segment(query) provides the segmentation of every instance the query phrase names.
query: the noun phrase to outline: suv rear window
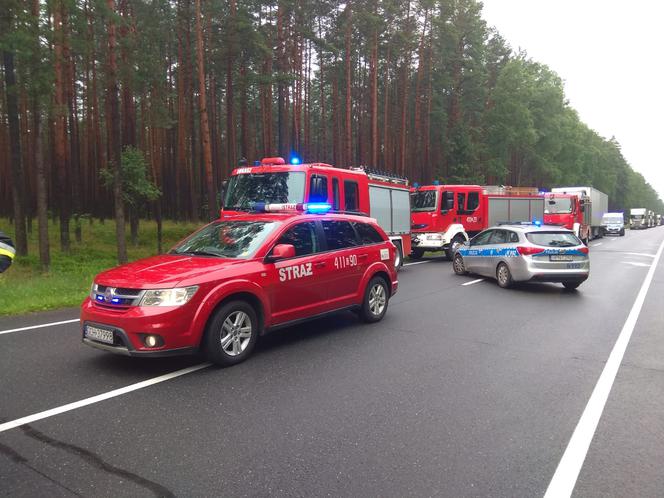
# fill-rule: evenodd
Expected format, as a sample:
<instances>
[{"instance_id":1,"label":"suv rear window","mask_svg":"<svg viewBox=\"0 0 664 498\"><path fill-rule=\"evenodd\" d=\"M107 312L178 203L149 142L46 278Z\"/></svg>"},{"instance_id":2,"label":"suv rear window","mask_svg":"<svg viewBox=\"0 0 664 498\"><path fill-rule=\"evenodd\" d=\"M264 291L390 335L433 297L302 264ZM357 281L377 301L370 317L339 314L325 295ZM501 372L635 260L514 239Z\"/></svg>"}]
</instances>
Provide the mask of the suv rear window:
<instances>
[{"instance_id":1,"label":"suv rear window","mask_svg":"<svg viewBox=\"0 0 664 498\"><path fill-rule=\"evenodd\" d=\"M384 242L384 240L377 230L367 223L355 222L354 221L353 225L361 240L361 243L365 245Z\"/></svg>"},{"instance_id":2,"label":"suv rear window","mask_svg":"<svg viewBox=\"0 0 664 498\"><path fill-rule=\"evenodd\" d=\"M573 234L569 232L532 232L530 233L526 233L526 238L532 243L536 245L550 247L568 247L582 245L582 242Z\"/></svg>"}]
</instances>

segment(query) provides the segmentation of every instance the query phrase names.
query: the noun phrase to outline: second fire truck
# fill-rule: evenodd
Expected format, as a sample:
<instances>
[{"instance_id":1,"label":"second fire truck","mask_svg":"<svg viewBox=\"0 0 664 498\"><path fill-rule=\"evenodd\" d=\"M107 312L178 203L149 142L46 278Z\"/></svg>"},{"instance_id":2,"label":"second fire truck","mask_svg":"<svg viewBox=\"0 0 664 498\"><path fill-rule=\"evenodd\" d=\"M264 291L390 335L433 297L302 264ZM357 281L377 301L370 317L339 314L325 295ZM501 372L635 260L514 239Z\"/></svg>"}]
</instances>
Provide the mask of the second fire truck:
<instances>
[{"instance_id":1,"label":"second fire truck","mask_svg":"<svg viewBox=\"0 0 664 498\"><path fill-rule=\"evenodd\" d=\"M411 256L416 259L422 257L425 251L443 251L451 261L457 247L479 232L490 226L503 222L527 222L536 220L541 222L544 214L544 200L534 188L520 188L468 185L434 185L416 187L411 193L413 248Z\"/></svg>"}]
</instances>

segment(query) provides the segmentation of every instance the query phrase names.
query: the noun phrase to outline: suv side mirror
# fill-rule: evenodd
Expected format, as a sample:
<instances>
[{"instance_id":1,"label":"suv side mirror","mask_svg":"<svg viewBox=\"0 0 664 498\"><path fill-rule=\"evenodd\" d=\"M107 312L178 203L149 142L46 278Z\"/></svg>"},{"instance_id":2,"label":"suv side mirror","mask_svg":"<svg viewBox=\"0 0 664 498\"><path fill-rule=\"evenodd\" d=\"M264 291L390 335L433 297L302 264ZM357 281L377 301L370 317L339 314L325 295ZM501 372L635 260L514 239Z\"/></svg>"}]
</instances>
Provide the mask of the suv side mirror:
<instances>
[{"instance_id":1,"label":"suv side mirror","mask_svg":"<svg viewBox=\"0 0 664 498\"><path fill-rule=\"evenodd\" d=\"M296 256L296 252L294 246L290 244L277 244L272 250L268 257L266 258L268 262L275 262L280 260L285 259L291 258Z\"/></svg>"}]
</instances>

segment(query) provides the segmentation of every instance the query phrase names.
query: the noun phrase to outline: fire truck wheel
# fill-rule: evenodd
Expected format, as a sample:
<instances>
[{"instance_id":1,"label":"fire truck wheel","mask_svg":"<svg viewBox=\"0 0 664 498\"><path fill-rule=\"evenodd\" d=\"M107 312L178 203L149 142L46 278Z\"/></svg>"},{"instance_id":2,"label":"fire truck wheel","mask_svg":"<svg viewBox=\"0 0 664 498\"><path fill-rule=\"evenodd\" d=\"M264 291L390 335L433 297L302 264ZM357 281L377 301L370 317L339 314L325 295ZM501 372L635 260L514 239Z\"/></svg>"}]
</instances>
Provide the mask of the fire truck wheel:
<instances>
[{"instance_id":1,"label":"fire truck wheel","mask_svg":"<svg viewBox=\"0 0 664 498\"><path fill-rule=\"evenodd\" d=\"M469 272L466 271L462 256L460 254L456 254L454 257L453 264L453 269L455 274L458 275L465 275Z\"/></svg>"},{"instance_id":2,"label":"fire truck wheel","mask_svg":"<svg viewBox=\"0 0 664 498\"><path fill-rule=\"evenodd\" d=\"M394 244L396 249L395 254L395 268L397 271L402 267L403 263L403 252L402 247L400 242L395 242Z\"/></svg>"},{"instance_id":3,"label":"fire truck wheel","mask_svg":"<svg viewBox=\"0 0 664 498\"><path fill-rule=\"evenodd\" d=\"M205 353L209 361L221 366L230 366L244 361L252 352L259 334L259 324L255 310L247 302L238 300L229 302L217 309L208 322L204 343Z\"/></svg>"},{"instance_id":4,"label":"fire truck wheel","mask_svg":"<svg viewBox=\"0 0 664 498\"><path fill-rule=\"evenodd\" d=\"M464 238L457 235L453 239L449 245L448 249L445 250L445 253L448 260L452 261L457 250L464 242Z\"/></svg>"},{"instance_id":5,"label":"fire truck wheel","mask_svg":"<svg viewBox=\"0 0 664 498\"><path fill-rule=\"evenodd\" d=\"M415 249L417 248L413 249L410 255L411 260L412 259L420 259L422 258L424 254L424 250L422 249Z\"/></svg>"},{"instance_id":6,"label":"fire truck wheel","mask_svg":"<svg viewBox=\"0 0 664 498\"><path fill-rule=\"evenodd\" d=\"M512 286L513 282L510 270L506 264L501 262L497 267L496 276L497 281L498 285L502 288L508 288Z\"/></svg>"},{"instance_id":7,"label":"fire truck wheel","mask_svg":"<svg viewBox=\"0 0 664 498\"><path fill-rule=\"evenodd\" d=\"M362 307L360 313L362 320L368 323L379 322L383 317L387 310L389 298L389 293L386 281L382 278L377 276L372 278L366 288Z\"/></svg>"}]
</instances>

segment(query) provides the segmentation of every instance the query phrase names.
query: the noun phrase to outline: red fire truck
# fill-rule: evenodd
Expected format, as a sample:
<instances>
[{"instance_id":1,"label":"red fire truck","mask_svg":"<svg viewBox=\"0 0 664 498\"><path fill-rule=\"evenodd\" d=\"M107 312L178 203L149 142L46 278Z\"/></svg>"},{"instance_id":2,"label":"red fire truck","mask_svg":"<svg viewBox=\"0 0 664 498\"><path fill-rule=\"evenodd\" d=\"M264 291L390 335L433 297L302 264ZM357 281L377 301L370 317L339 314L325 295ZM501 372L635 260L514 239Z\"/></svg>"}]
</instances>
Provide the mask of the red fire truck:
<instances>
[{"instance_id":1,"label":"red fire truck","mask_svg":"<svg viewBox=\"0 0 664 498\"><path fill-rule=\"evenodd\" d=\"M601 226L604 213L608 212L608 196L600 191L591 187L560 187L551 189L551 193L544 194L545 200L545 206L544 223L563 226L571 230L587 245L589 241L602 236Z\"/></svg>"},{"instance_id":2,"label":"red fire truck","mask_svg":"<svg viewBox=\"0 0 664 498\"><path fill-rule=\"evenodd\" d=\"M234 170L228 182L224 185L222 217L250 210L255 203L309 203L326 202L331 204L333 213L364 214L375 218L397 249L395 265L398 269L403 264L403 256L409 254L411 250L409 186L406 178L378 172L363 167L344 169L322 163L300 164L296 157L288 165L282 157L263 158L250 167L241 167Z\"/></svg>"},{"instance_id":3,"label":"red fire truck","mask_svg":"<svg viewBox=\"0 0 664 498\"><path fill-rule=\"evenodd\" d=\"M414 188L411 192L412 226L413 237L411 258L421 258L425 251L444 251L450 261L457 247L479 232L500 222L512 222L542 220L544 211L544 201L535 188L522 188L469 185L431 185Z\"/></svg>"}]
</instances>

